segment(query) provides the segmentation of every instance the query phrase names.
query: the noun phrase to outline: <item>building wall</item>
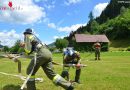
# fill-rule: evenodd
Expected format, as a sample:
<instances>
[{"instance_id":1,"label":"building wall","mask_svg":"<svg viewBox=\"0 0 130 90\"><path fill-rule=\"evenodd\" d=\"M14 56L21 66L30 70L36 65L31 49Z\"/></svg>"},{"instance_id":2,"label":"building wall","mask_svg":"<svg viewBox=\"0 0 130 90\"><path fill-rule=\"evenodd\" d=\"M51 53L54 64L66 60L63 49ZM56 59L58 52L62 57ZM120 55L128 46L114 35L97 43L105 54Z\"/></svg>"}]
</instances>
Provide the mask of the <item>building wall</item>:
<instances>
[{"instance_id":1,"label":"building wall","mask_svg":"<svg viewBox=\"0 0 130 90\"><path fill-rule=\"evenodd\" d=\"M86 51L84 52L94 51L93 46L94 42L92 43L82 42L84 43L75 43L74 48L79 51ZM101 51L108 51L109 49L109 44L107 43L100 43L101 45Z\"/></svg>"}]
</instances>

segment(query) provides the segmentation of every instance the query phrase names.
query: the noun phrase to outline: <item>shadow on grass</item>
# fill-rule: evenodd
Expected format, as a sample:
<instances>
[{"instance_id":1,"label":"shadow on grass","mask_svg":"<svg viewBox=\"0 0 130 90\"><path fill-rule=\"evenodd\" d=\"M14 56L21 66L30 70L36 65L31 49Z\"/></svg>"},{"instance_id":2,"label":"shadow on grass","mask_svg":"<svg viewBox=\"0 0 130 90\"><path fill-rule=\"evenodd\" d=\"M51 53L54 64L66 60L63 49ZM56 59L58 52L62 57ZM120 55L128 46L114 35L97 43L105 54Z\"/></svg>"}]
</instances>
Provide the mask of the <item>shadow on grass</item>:
<instances>
[{"instance_id":1,"label":"shadow on grass","mask_svg":"<svg viewBox=\"0 0 130 90\"><path fill-rule=\"evenodd\" d=\"M2 90L20 90L21 86L20 85L16 85L10 84L5 86L4 86ZM27 90L25 87L23 90ZM38 88L37 90L39 90Z\"/></svg>"},{"instance_id":2,"label":"shadow on grass","mask_svg":"<svg viewBox=\"0 0 130 90\"><path fill-rule=\"evenodd\" d=\"M0 56L0 59L6 58L4 56Z\"/></svg>"},{"instance_id":3,"label":"shadow on grass","mask_svg":"<svg viewBox=\"0 0 130 90\"><path fill-rule=\"evenodd\" d=\"M94 59L93 59L89 59L89 61L98 61Z\"/></svg>"},{"instance_id":4,"label":"shadow on grass","mask_svg":"<svg viewBox=\"0 0 130 90\"><path fill-rule=\"evenodd\" d=\"M12 84L4 86L2 90L20 90L21 85L20 87L20 85L15 85ZM22 90L26 90L28 89L24 89Z\"/></svg>"}]
</instances>

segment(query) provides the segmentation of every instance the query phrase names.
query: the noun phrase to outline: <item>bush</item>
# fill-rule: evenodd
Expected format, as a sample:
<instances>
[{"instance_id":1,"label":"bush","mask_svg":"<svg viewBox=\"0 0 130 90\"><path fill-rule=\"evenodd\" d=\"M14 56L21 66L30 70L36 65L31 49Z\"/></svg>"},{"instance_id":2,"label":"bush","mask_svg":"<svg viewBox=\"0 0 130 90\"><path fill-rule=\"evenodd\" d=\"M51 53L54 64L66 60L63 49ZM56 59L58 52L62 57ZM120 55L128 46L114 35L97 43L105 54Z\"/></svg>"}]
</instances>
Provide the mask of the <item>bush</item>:
<instances>
[{"instance_id":1,"label":"bush","mask_svg":"<svg viewBox=\"0 0 130 90\"><path fill-rule=\"evenodd\" d=\"M127 51L130 51L130 45L127 49Z\"/></svg>"},{"instance_id":2,"label":"bush","mask_svg":"<svg viewBox=\"0 0 130 90\"><path fill-rule=\"evenodd\" d=\"M108 43L102 43L101 46L101 51L109 51L109 47Z\"/></svg>"},{"instance_id":3,"label":"bush","mask_svg":"<svg viewBox=\"0 0 130 90\"><path fill-rule=\"evenodd\" d=\"M119 48L118 51L125 51L125 49L121 48Z\"/></svg>"}]
</instances>

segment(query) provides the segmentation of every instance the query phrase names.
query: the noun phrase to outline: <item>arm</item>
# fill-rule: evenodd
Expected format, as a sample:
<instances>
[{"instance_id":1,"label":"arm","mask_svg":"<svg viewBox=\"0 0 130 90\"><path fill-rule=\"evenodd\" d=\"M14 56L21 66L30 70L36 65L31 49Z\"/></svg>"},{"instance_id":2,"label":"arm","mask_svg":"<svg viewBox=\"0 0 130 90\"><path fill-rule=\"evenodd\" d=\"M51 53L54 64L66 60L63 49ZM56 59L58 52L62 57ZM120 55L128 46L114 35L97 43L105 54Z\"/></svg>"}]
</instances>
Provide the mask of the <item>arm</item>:
<instances>
[{"instance_id":1,"label":"arm","mask_svg":"<svg viewBox=\"0 0 130 90\"><path fill-rule=\"evenodd\" d=\"M78 51L76 54L76 57L78 61L76 65L74 66L78 69L79 69L84 65L81 64L81 60L80 53Z\"/></svg>"},{"instance_id":2,"label":"arm","mask_svg":"<svg viewBox=\"0 0 130 90\"><path fill-rule=\"evenodd\" d=\"M101 49L101 44L99 42L99 49Z\"/></svg>"},{"instance_id":3,"label":"arm","mask_svg":"<svg viewBox=\"0 0 130 90\"><path fill-rule=\"evenodd\" d=\"M38 43L37 39L33 36L32 36L28 39L30 39L31 47L32 45L31 50L28 54L29 56L32 52L36 51Z\"/></svg>"},{"instance_id":4,"label":"arm","mask_svg":"<svg viewBox=\"0 0 130 90\"><path fill-rule=\"evenodd\" d=\"M95 44L93 44L92 48L95 50Z\"/></svg>"},{"instance_id":5,"label":"arm","mask_svg":"<svg viewBox=\"0 0 130 90\"><path fill-rule=\"evenodd\" d=\"M79 51L78 53L77 51L76 55L78 62L77 64L81 64L81 59Z\"/></svg>"},{"instance_id":6,"label":"arm","mask_svg":"<svg viewBox=\"0 0 130 90\"><path fill-rule=\"evenodd\" d=\"M30 54L34 51L36 51L36 48L38 47L36 47L38 43L35 39L31 41L32 49L31 47L31 52L28 54Z\"/></svg>"}]
</instances>

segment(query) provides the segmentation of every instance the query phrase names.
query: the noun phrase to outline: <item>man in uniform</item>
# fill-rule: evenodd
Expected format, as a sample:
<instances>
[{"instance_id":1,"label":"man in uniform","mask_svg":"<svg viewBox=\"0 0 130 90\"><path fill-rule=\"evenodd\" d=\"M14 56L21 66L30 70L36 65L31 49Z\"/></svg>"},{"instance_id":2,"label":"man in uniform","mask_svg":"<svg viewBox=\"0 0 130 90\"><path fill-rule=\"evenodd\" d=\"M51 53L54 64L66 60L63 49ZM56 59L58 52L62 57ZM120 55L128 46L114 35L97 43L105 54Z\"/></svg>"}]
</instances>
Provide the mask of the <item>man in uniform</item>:
<instances>
[{"instance_id":1,"label":"man in uniform","mask_svg":"<svg viewBox=\"0 0 130 90\"><path fill-rule=\"evenodd\" d=\"M99 42L97 41L98 42L94 43L93 47L95 51L95 60L100 60L100 52L101 46Z\"/></svg>"},{"instance_id":2,"label":"man in uniform","mask_svg":"<svg viewBox=\"0 0 130 90\"><path fill-rule=\"evenodd\" d=\"M52 62L52 53L48 50L46 46L44 46L38 38L33 34L32 33L32 29L28 28L30 29L26 29L26 31L24 33L24 43L21 43L20 46L23 47L24 47L25 51L28 55L34 52L37 53L36 56L36 65L34 65L35 59L33 58L30 63L27 69L27 75L28 75L32 72L31 76L27 82L27 90L36 90L35 83L35 75L38 70L40 67L40 65L49 79L53 80L53 81L55 84L60 86L67 90L73 90L73 87L70 82L67 81L59 75L57 74L53 71ZM32 71L33 68L33 73Z\"/></svg>"},{"instance_id":3,"label":"man in uniform","mask_svg":"<svg viewBox=\"0 0 130 90\"><path fill-rule=\"evenodd\" d=\"M76 68L75 77L75 82L80 83L80 79L79 81L80 77L81 69L80 67L81 61L79 52L72 50L74 49L67 48L65 52L64 50L63 56L63 70L61 74L62 77L67 78L68 81L69 79L69 71L70 67L68 66L64 66L66 64L76 64Z\"/></svg>"}]
</instances>

